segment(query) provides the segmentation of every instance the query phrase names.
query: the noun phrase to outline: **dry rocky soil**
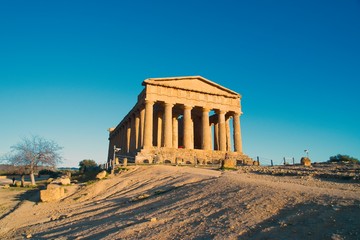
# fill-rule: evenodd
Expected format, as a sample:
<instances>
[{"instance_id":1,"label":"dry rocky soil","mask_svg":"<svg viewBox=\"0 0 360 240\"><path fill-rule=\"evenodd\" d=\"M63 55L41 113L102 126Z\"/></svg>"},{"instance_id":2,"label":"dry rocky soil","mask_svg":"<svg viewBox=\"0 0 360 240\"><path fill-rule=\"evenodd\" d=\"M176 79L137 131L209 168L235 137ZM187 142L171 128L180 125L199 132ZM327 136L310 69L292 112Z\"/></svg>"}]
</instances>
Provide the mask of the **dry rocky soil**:
<instances>
[{"instance_id":1,"label":"dry rocky soil","mask_svg":"<svg viewBox=\"0 0 360 240\"><path fill-rule=\"evenodd\" d=\"M297 166L261 167L240 167L235 171L223 171L202 168L158 165L146 166L131 166L129 170L88 185L77 184L65 187L67 196L58 202L44 203L39 201L37 192L29 193L0 189L0 239L176 239L334 239L360 239L360 186L358 165L318 164L308 168Z\"/></svg>"}]
</instances>

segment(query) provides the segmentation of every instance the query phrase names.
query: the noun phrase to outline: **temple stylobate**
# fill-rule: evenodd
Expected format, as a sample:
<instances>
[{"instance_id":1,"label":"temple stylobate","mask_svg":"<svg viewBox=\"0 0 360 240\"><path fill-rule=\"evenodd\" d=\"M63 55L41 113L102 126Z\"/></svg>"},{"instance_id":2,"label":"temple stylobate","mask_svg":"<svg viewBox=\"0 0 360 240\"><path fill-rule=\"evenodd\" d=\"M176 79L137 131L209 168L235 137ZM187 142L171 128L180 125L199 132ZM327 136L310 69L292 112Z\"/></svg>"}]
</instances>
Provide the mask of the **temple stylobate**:
<instances>
[{"instance_id":1,"label":"temple stylobate","mask_svg":"<svg viewBox=\"0 0 360 240\"><path fill-rule=\"evenodd\" d=\"M144 90L138 96L137 103L117 126L110 129L109 138L109 150L108 161L111 161L114 155L114 146L120 148L119 155L135 157L135 163L167 163L202 164L213 163L226 157L234 158L244 164L252 163L252 160L242 153L242 143L240 122L241 110L241 95L200 76L190 76L186 77L150 78L143 81Z\"/></svg>"}]
</instances>

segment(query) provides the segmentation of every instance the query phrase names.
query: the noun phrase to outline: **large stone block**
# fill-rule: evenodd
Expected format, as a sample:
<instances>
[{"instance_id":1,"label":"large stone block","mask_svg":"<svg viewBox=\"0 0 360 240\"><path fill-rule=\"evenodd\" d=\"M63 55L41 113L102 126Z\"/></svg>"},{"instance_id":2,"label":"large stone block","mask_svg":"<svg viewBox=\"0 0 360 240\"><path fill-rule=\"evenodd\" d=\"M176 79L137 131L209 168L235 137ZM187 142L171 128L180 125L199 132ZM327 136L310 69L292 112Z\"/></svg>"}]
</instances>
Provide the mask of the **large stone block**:
<instances>
[{"instance_id":1,"label":"large stone block","mask_svg":"<svg viewBox=\"0 0 360 240\"><path fill-rule=\"evenodd\" d=\"M40 200L44 202L48 202L57 201L61 199L61 198L65 196L65 193L64 188L58 185L54 184L49 184L46 190L41 190L40 193Z\"/></svg>"},{"instance_id":2,"label":"large stone block","mask_svg":"<svg viewBox=\"0 0 360 240\"><path fill-rule=\"evenodd\" d=\"M60 181L61 185L70 185L71 183L71 182L70 178L66 177L62 177L61 179L60 177Z\"/></svg>"},{"instance_id":3,"label":"large stone block","mask_svg":"<svg viewBox=\"0 0 360 240\"><path fill-rule=\"evenodd\" d=\"M129 159L125 158L123 160L123 167L127 167L128 160Z\"/></svg>"},{"instance_id":4,"label":"large stone block","mask_svg":"<svg viewBox=\"0 0 360 240\"><path fill-rule=\"evenodd\" d=\"M105 170L103 171L102 171L96 175L96 179L102 179L106 177L107 173Z\"/></svg>"},{"instance_id":5,"label":"large stone block","mask_svg":"<svg viewBox=\"0 0 360 240\"><path fill-rule=\"evenodd\" d=\"M70 185L71 183L71 181L69 177L67 176L62 176L62 177L55 179L57 180L52 181L52 183L54 183L64 185Z\"/></svg>"},{"instance_id":6,"label":"large stone block","mask_svg":"<svg viewBox=\"0 0 360 240\"><path fill-rule=\"evenodd\" d=\"M236 168L236 161L235 159L227 158L223 160L221 166L221 168Z\"/></svg>"},{"instance_id":7,"label":"large stone block","mask_svg":"<svg viewBox=\"0 0 360 240\"><path fill-rule=\"evenodd\" d=\"M300 162L301 164L302 165L307 166L311 166L311 160L307 157L302 157Z\"/></svg>"}]
</instances>

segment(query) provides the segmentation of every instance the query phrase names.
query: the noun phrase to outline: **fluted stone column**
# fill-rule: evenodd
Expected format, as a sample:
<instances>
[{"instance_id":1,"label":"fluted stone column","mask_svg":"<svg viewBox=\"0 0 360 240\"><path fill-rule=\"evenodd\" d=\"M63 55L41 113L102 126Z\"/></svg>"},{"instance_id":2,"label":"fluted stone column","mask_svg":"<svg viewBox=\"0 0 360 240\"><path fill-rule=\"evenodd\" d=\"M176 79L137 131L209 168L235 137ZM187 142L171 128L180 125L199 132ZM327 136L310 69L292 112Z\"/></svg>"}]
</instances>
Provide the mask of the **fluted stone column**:
<instances>
[{"instance_id":1,"label":"fluted stone column","mask_svg":"<svg viewBox=\"0 0 360 240\"><path fill-rule=\"evenodd\" d=\"M158 148L162 146L163 140L162 132L163 128L163 112L158 112L157 115L157 133L156 137L157 141L157 146Z\"/></svg>"},{"instance_id":2,"label":"fluted stone column","mask_svg":"<svg viewBox=\"0 0 360 240\"><path fill-rule=\"evenodd\" d=\"M150 148L152 147L153 133L153 107L154 103L153 101L145 100L145 115L144 134L144 148Z\"/></svg>"},{"instance_id":3,"label":"fluted stone column","mask_svg":"<svg viewBox=\"0 0 360 240\"><path fill-rule=\"evenodd\" d=\"M234 113L233 121L233 125L234 143L234 151L237 152L242 153L242 141L241 136L240 119L240 114L238 113Z\"/></svg>"},{"instance_id":4,"label":"fluted stone column","mask_svg":"<svg viewBox=\"0 0 360 240\"><path fill-rule=\"evenodd\" d=\"M123 139L122 143L123 147L123 153L126 154L127 152L126 143L127 145L127 126L125 122L122 127L123 128L122 131L122 135Z\"/></svg>"},{"instance_id":5,"label":"fluted stone column","mask_svg":"<svg viewBox=\"0 0 360 240\"><path fill-rule=\"evenodd\" d=\"M124 153L125 154L127 150L126 147L126 133L127 129L124 124L121 127L121 138L122 136L121 146L122 148L121 153Z\"/></svg>"},{"instance_id":6,"label":"fluted stone column","mask_svg":"<svg viewBox=\"0 0 360 240\"><path fill-rule=\"evenodd\" d=\"M202 149L205 150L210 150L210 139L211 141L210 135L209 118L209 109L207 108L203 108L202 111Z\"/></svg>"},{"instance_id":7,"label":"fluted stone column","mask_svg":"<svg viewBox=\"0 0 360 240\"><path fill-rule=\"evenodd\" d=\"M136 139L135 122L135 114L131 114L131 118L130 122L131 126L130 129L131 127L130 142L130 152L134 151L136 149L135 145L136 147Z\"/></svg>"},{"instance_id":8,"label":"fluted stone column","mask_svg":"<svg viewBox=\"0 0 360 240\"><path fill-rule=\"evenodd\" d=\"M219 125L218 123L214 123L214 150L219 150Z\"/></svg>"},{"instance_id":9,"label":"fluted stone column","mask_svg":"<svg viewBox=\"0 0 360 240\"><path fill-rule=\"evenodd\" d=\"M135 115L135 130L134 128L135 132L135 149L138 149L139 147L140 127L140 117L139 112L136 112Z\"/></svg>"},{"instance_id":10,"label":"fluted stone column","mask_svg":"<svg viewBox=\"0 0 360 240\"><path fill-rule=\"evenodd\" d=\"M231 151L231 143L230 128L230 117L228 117L228 119L227 117L225 121L226 135L226 151Z\"/></svg>"},{"instance_id":11,"label":"fluted stone column","mask_svg":"<svg viewBox=\"0 0 360 240\"><path fill-rule=\"evenodd\" d=\"M210 122L210 138L211 136L210 145L210 150L214 150L214 135L213 128L214 130L213 125L213 123Z\"/></svg>"},{"instance_id":12,"label":"fluted stone column","mask_svg":"<svg viewBox=\"0 0 360 240\"><path fill-rule=\"evenodd\" d=\"M139 147L143 147L144 145L144 129L145 113L145 108L142 108L140 111L140 124L139 141Z\"/></svg>"},{"instance_id":13,"label":"fluted stone column","mask_svg":"<svg viewBox=\"0 0 360 240\"><path fill-rule=\"evenodd\" d=\"M126 124L127 128L127 133L126 131L127 136L125 137L127 137L126 142L126 152L128 153L130 152L131 138L131 121L132 120L128 119Z\"/></svg>"},{"instance_id":14,"label":"fluted stone column","mask_svg":"<svg viewBox=\"0 0 360 240\"><path fill-rule=\"evenodd\" d=\"M191 117L191 113L192 107L190 106L184 106L184 115L183 113L184 121L184 131L183 135L184 147L186 149L192 149L192 139L191 139L193 135L193 126Z\"/></svg>"},{"instance_id":15,"label":"fluted stone column","mask_svg":"<svg viewBox=\"0 0 360 240\"><path fill-rule=\"evenodd\" d=\"M171 148L172 146L172 133L173 135L172 126L172 112L173 104L169 103L165 103L164 106L164 130L163 134L164 138L164 147L168 147Z\"/></svg>"},{"instance_id":16,"label":"fluted stone column","mask_svg":"<svg viewBox=\"0 0 360 240\"><path fill-rule=\"evenodd\" d=\"M127 152L124 151L126 151L125 146L125 142L124 144L126 137L124 133L124 127L125 126L121 125L120 130L120 134L121 138L120 145L121 151L119 151L123 154Z\"/></svg>"},{"instance_id":17,"label":"fluted stone column","mask_svg":"<svg viewBox=\"0 0 360 240\"><path fill-rule=\"evenodd\" d=\"M178 116L174 116L173 114L172 121L172 147L174 148L178 148Z\"/></svg>"},{"instance_id":18,"label":"fluted stone column","mask_svg":"<svg viewBox=\"0 0 360 240\"><path fill-rule=\"evenodd\" d=\"M191 119L191 127L190 125L191 130L190 133L191 131L190 140L191 140L190 147L192 149L194 149L194 144L195 138L194 133L195 135L194 130L194 120L191 116L190 121Z\"/></svg>"},{"instance_id":19,"label":"fluted stone column","mask_svg":"<svg viewBox=\"0 0 360 240\"><path fill-rule=\"evenodd\" d=\"M220 151L226 151L226 135L225 118L225 112L223 110L219 110L218 114L219 134L219 139Z\"/></svg>"}]
</instances>

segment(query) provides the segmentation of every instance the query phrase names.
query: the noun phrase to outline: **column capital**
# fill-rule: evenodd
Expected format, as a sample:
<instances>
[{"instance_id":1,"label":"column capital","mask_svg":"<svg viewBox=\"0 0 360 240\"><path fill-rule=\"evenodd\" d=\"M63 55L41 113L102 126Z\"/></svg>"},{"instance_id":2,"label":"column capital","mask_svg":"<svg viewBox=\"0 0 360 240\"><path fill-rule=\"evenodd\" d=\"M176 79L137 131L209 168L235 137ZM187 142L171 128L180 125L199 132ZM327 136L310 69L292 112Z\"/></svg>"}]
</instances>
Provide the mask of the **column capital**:
<instances>
[{"instance_id":1,"label":"column capital","mask_svg":"<svg viewBox=\"0 0 360 240\"><path fill-rule=\"evenodd\" d=\"M165 101L163 105L166 106L174 107L173 106L175 105L172 103L166 102Z\"/></svg>"},{"instance_id":2,"label":"column capital","mask_svg":"<svg viewBox=\"0 0 360 240\"><path fill-rule=\"evenodd\" d=\"M224 114L228 111L226 111L222 109L220 109L216 110L216 113L219 114Z\"/></svg>"},{"instance_id":3,"label":"column capital","mask_svg":"<svg viewBox=\"0 0 360 240\"><path fill-rule=\"evenodd\" d=\"M190 109L190 110L194 107L189 105L185 105L183 106L184 110L186 109Z\"/></svg>"},{"instance_id":4,"label":"column capital","mask_svg":"<svg viewBox=\"0 0 360 240\"><path fill-rule=\"evenodd\" d=\"M202 112L210 112L210 107L202 107Z\"/></svg>"},{"instance_id":5,"label":"column capital","mask_svg":"<svg viewBox=\"0 0 360 240\"><path fill-rule=\"evenodd\" d=\"M233 115L235 117L240 117L242 114L242 112L234 112Z\"/></svg>"},{"instance_id":6,"label":"column capital","mask_svg":"<svg viewBox=\"0 0 360 240\"><path fill-rule=\"evenodd\" d=\"M146 99L144 100L145 104L153 104L156 102L153 100Z\"/></svg>"}]
</instances>

